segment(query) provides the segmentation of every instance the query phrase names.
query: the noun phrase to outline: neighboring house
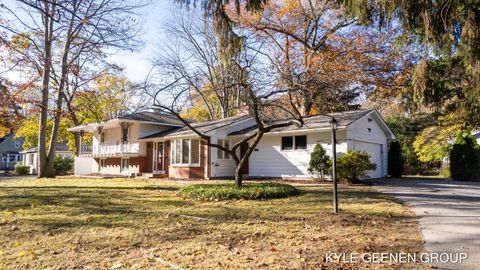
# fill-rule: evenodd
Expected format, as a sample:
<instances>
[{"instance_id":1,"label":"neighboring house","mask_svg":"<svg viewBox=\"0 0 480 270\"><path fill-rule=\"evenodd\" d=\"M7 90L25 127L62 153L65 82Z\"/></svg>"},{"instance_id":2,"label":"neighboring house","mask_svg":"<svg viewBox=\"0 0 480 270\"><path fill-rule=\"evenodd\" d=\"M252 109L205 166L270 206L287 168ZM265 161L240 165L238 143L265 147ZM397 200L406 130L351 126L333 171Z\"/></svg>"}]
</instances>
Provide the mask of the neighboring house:
<instances>
[{"instance_id":1,"label":"neighboring house","mask_svg":"<svg viewBox=\"0 0 480 270\"><path fill-rule=\"evenodd\" d=\"M0 139L0 170L14 170L16 163L22 161L22 157L20 153L19 153L22 149L23 144L24 140L23 138L15 138L14 134L10 134Z\"/></svg>"},{"instance_id":2,"label":"neighboring house","mask_svg":"<svg viewBox=\"0 0 480 270\"><path fill-rule=\"evenodd\" d=\"M21 152L23 160L23 164L30 167L30 174L37 174L38 172L38 149L39 148L35 147L23 151ZM74 156L74 152L70 151L65 143L61 142L58 142L56 146L56 150L55 154L56 156L65 157L72 157Z\"/></svg>"},{"instance_id":3,"label":"neighboring house","mask_svg":"<svg viewBox=\"0 0 480 270\"><path fill-rule=\"evenodd\" d=\"M94 173L106 174L145 175L153 177L167 176L171 178L198 178L202 179L234 177L235 164L232 158L217 148L211 147L196 134L172 115L147 112L141 112L99 123L75 127L68 130L76 132L93 132L93 152L82 152L75 160L75 175L86 175ZM263 137L243 168L243 173L248 177L310 178L307 170L311 152L316 144L321 144L331 156L331 136L330 117L324 116L305 117L306 126L299 128L294 126L272 130ZM366 151L371 157L371 161L377 164L377 169L368 173L370 177L377 178L387 176L387 140L395 138L376 110L371 109L330 114L337 119L337 151L340 155L350 149ZM220 144L228 148L255 130L257 125L251 116L237 116L224 119L191 124L209 137L212 143ZM239 148L239 152L246 151Z\"/></svg>"},{"instance_id":4,"label":"neighboring house","mask_svg":"<svg viewBox=\"0 0 480 270\"><path fill-rule=\"evenodd\" d=\"M480 144L480 130L475 130L477 131L472 131L471 134L472 135L475 140L476 138L477 143ZM442 161L442 167L448 167L450 164L450 156L448 155L444 157ZM452 145L455 143L456 138L453 138L449 140L448 143Z\"/></svg>"}]
</instances>

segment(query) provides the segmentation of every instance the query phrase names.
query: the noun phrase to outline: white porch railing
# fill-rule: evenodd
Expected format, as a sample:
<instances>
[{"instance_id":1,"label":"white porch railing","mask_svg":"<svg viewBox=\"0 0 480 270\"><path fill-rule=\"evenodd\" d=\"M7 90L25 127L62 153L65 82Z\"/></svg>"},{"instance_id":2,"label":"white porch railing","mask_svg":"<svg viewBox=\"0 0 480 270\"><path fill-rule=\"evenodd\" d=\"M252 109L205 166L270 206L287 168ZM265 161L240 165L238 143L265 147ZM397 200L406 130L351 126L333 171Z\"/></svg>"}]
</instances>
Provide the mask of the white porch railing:
<instances>
[{"instance_id":1,"label":"white porch railing","mask_svg":"<svg viewBox=\"0 0 480 270\"><path fill-rule=\"evenodd\" d=\"M117 156L127 154L139 154L140 150L140 143L138 142L127 142L123 143L105 143L93 146L93 151L90 153L94 156Z\"/></svg>"},{"instance_id":2,"label":"white porch railing","mask_svg":"<svg viewBox=\"0 0 480 270\"><path fill-rule=\"evenodd\" d=\"M81 144L80 147L80 154L90 154L92 153L92 149L91 145L83 144Z\"/></svg>"}]
</instances>

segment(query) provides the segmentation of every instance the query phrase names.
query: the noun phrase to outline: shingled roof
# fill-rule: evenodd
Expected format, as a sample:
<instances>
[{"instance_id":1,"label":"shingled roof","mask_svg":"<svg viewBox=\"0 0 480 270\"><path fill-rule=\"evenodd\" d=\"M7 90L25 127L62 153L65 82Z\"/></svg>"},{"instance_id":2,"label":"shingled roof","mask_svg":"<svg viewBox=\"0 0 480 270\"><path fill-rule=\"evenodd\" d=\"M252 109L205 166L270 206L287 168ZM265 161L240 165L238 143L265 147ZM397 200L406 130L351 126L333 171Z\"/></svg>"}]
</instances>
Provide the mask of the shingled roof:
<instances>
[{"instance_id":1,"label":"shingled roof","mask_svg":"<svg viewBox=\"0 0 480 270\"><path fill-rule=\"evenodd\" d=\"M195 123L190 124L196 129L202 133L206 133L220 128L225 127L243 120L250 118L251 117L246 115L244 116L236 116L217 120ZM186 126L183 127L171 129L154 134L139 138L141 139L156 138L170 136L187 136L196 135L196 133Z\"/></svg>"},{"instance_id":2,"label":"shingled roof","mask_svg":"<svg viewBox=\"0 0 480 270\"><path fill-rule=\"evenodd\" d=\"M295 130L302 129L313 129L330 128L331 116L337 120L337 127L345 127L369 113L375 110L373 109L365 109L361 110L347 111L335 113L327 114L328 116L324 115L320 115L305 117L304 120L305 125L300 128L294 125L274 129L269 132L274 132ZM227 134L230 136L247 134L254 131L258 128L257 124L244 129ZM274 122L280 123L287 120L278 120Z\"/></svg>"},{"instance_id":3,"label":"shingled roof","mask_svg":"<svg viewBox=\"0 0 480 270\"><path fill-rule=\"evenodd\" d=\"M66 143L64 142L57 142L55 149L56 151L61 152L70 152L70 151ZM27 149L21 152L24 153L31 153L38 152L38 147L34 147Z\"/></svg>"},{"instance_id":4,"label":"shingled roof","mask_svg":"<svg viewBox=\"0 0 480 270\"><path fill-rule=\"evenodd\" d=\"M143 121L148 122L163 123L177 125L184 125L177 117L171 114L159 113L144 111L145 112L140 112L129 114L119 117L117 118L120 119L128 120Z\"/></svg>"}]
</instances>

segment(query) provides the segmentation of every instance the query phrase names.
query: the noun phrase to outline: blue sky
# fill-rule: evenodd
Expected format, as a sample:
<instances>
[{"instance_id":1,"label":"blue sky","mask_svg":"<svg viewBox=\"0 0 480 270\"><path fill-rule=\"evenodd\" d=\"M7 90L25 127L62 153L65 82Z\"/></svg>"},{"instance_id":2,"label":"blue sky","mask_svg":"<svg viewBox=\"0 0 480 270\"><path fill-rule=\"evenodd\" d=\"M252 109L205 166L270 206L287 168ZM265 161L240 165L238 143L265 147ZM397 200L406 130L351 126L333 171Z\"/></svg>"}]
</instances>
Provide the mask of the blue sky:
<instances>
[{"instance_id":1,"label":"blue sky","mask_svg":"<svg viewBox=\"0 0 480 270\"><path fill-rule=\"evenodd\" d=\"M140 19L143 23L143 39L145 46L134 52L128 51L118 52L108 57L108 61L116 64L124 68L125 74L132 82L139 82L144 80L150 68L150 63L148 59L154 55L154 52L159 50L158 45L162 39L169 38L162 36L161 29L162 23L168 20L169 11L176 5L173 0L150 0L153 2L148 6L139 11L142 14ZM10 79L17 80L22 77L17 71L11 71L3 75ZM14 0L0 0L0 4L4 4L13 9L19 6L17 4ZM20 13L20 17L25 16Z\"/></svg>"},{"instance_id":2,"label":"blue sky","mask_svg":"<svg viewBox=\"0 0 480 270\"><path fill-rule=\"evenodd\" d=\"M142 18L144 22L144 32L143 39L146 45L137 52L121 52L109 57L110 62L120 65L125 69L125 73L129 79L135 82L143 81L150 68L149 58L158 50L157 46L160 40L167 37L163 37L160 29L162 24L168 17L169 11L173 5L173 0L153 0L152 4L142 10L143 15Z\"/></svg>"}]
</instances>

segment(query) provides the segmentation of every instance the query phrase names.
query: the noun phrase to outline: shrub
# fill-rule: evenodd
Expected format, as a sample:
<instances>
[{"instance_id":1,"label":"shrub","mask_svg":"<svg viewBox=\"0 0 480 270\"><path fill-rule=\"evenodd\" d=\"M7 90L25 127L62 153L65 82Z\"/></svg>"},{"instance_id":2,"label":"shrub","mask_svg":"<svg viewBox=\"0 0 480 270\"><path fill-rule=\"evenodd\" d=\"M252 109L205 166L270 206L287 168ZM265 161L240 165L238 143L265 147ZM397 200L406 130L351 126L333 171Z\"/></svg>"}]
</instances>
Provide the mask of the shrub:
<instances>
[{"instance_id":1,"label":"shrub","mask_svg":"<svg viewBox=\"0 0 480 270\"><path fill-rule=\"evenodd\" d=\"M244 184L241 188L237 188L232 184L198 184L186 186L180 189L178 193L181 197L186 198L200 200L234 200L238 199L255 200L266 199L283 198L299 194L299 190L292 186L287 184L273 183L261 183L257 184Z\"/></svg>"},{"instance_id":2,"label":"shrub","mask_svg":"<svg viewBox=\"0 0 480 270\"><path fill-rule=\"evenodd\" d=\"M402 149L399 142L395 140L393 140L388 142L388 174L393 177L400 177L403 175L404 165L404 159L402 155Z\"/></svg>"},{"instance_id":3,"label":"shrub","mask_svg":"<svg viewBox=\"0 0 480 270\"><path fill-rule=\"evenodd\" d=\"M54 168L57 175L65 175L69 173L73 168L73 165L74 161L72 158L68 157L62 157L56 156L54 162Z\"/></svg>"},{"instance_id":4,"label":"shrub","mask_svg":"<svg viewBox=\"0 0 480 270\"><path fill-rule=\"evenodd\" d=\"M376 169L376 164L370 162L369 156L366 152L362 151L356 151L348 150L345 154L338 158L337 161L338 178L349 183L353 183L357 182L361 178L367 178L368 176L366 173L367 171Z\"/></svg>"},{"instance_id":5,"label":"shrub","mask_svg":"<svg viewBox=\"0 0 480 270\"><path fill-rule=\"evenodd\" d=\"M30 167L21 163L17 163L15 166L15 170L14 171L16 175L25 175L30 173Z\"/></svg>"},{"instance_id":6,"label":"shrub","mask_svg":"<svg viewBox=\"0 0 480 270\"><path fill-rule=\"evenodd\" d=\"M450 178L451 176L450 172L450 168L449 166L445 166L445 167L440 168L439 175L442 177L446 178Z\"/></svg>"},{"instance_id":7,"label":"shrub","mask_svg":"<svg viewBox=\"0 0 480 270\"><path fill-rule=\"evenodd\" d=\"M461 133L456 139L453 145L452 149L450 153L450 168L451 176L454 180L465 181L478 179L480 175L480 156L478 144L471 134Z\"/></svg>"},{"instance_id":8,"label":"shrub","mask_svg":"<svg viewBox=\"0 0 480 270\"><path fill-rule=\"evenodd\" d=\"M309 162L309 166L308 171L310 174L315 175L318 177L323 178L325 173L330 169L331 163L329 156L327 155L325 150L320 144L316 144L311 154L311 158Z\"/></svg>"}]
</instances>

